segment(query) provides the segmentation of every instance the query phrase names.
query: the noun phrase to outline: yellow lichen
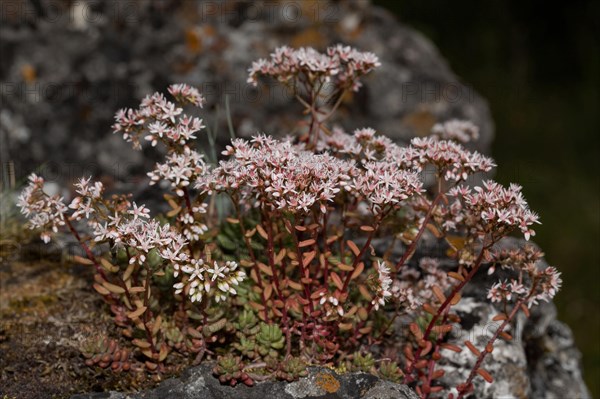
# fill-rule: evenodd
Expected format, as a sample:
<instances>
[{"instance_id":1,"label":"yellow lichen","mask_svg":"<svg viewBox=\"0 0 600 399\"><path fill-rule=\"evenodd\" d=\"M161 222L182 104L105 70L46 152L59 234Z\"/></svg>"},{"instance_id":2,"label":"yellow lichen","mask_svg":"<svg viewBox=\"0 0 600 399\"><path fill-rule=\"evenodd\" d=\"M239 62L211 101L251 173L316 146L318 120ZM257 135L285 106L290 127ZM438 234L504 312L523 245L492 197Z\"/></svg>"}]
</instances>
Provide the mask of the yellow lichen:
<instances>
[{"instance_id":1,"label":"yellow lichen","mask_svg":"<svg viewBox=\"0 0 600 399\"><path fill-rule=\"evenodd\" d=\"M320 388L329 393L334 393L338 391L340 387L340 383L332 374L322 372L316 375L316 383Z\"/></svg>"}]
</instances>

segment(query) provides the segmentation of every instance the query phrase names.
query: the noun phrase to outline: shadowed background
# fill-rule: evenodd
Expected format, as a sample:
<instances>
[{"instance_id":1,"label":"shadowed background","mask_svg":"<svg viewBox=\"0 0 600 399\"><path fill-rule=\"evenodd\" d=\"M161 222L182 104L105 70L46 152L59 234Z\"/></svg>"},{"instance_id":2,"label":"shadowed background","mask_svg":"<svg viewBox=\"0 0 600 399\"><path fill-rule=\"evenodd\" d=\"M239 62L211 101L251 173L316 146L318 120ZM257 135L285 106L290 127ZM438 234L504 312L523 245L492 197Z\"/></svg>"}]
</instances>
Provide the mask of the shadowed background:
<instances>
[{"instance_id":1,"label":"shadowed background","mask_svg":"<svg viewBox=\"0 0 600 399\"><path fill-rule=\"evenodd\" d=\"M395 13L400 21L417 29L433 41L455 73L487 99L496 127L492 153L498 164L496 179L503 183L518 182L524 186L524 193L532 208L540 213L542 224L533 240L542 247L550 264L558 267L563 274L563 289L555 299L559 312L559 318L571 326L582 354L586 381L594 397L600 396L600 319L598 315L599 297L600 238L599 234L600 216L598 163L599 157L599 44L598 27L599 3L578 1L561 3L550 6L547 2L487 1L483 2L471 1L447 2L408 0L389 1L377 0L376 4L382 5Z\"/></svg>"}]
</instances>

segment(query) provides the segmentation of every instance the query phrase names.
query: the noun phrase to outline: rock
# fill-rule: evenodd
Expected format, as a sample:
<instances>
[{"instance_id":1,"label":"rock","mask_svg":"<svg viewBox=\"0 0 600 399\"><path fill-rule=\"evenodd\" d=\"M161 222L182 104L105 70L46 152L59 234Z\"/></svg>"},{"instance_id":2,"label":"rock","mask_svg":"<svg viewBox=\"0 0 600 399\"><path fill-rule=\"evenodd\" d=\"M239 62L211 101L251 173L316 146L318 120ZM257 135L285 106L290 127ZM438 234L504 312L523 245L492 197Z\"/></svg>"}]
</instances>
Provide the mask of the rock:
<instances>
[{"instance_id":1,"label":"rock","mask_svg":"<svg viewBox=\"0 0 600 399\"><path fill-rule=\"evenodd\" d=\"M323 368L310 368L308 376L292 383L278 382L266 382L258 383L253 387L239 385L234 388L219 383L218 379L212 375L212 365L205 364L188 370L180 378L166 380L155 389L141 392L136 394L126 394L114 392L74 395L71 399L162 399L167 398L190 399L289 399L386 399L390 398L399 399L417 399L416 394L406 386L384 381L370 374L358 373L351 373L339 375L331 370Z\"/></svg>"},{"instance_id":2,"label":"rock","mask_svg":"<svg viewBox=\"0 0 600 399\"><path fill-rule=\"evenodd\" d=\"M475 379L475 397L480 398L496 397L509 398L552 398L587 399L591 398L583 379L581 368L581 355L575 346L571 330L567 326L556 319L557 315L556 306L552 303L543 302L532 308L530 318L526 319L522 313L518 316L515 329L509 332L514 338L510 342L500 339L496 341L493 352L484 361L483 368L490 372L494 379L493 384L487 384L480 378ZM463 299L454 308L462 319L461 329L452 331L452 341L461 342L468 339L478 348L482 348L500 323L492 320L499 310L486 299L488 289L495 282L508 276L498 269L491 277L483 270L465 288ZM451 387L465 380L475 360L475 356L465 349L459 354L445 350L445 359L442 364L447 374L440 380ZM497 247L509 249L524 245L524 239L506 238L499 242ZM543 269L549 265L543 260L540 265Z\"/></svg>"},{"instance_id":3,"label":"rock","mask_svg":"<svg viewBox=\"0 0 600 399\"><path fill-rule=\"evenodd\" d=\"M478 150L489 153L494 128L486 102L470 87L457 79L432 43L419 33L397 21L390 13L365 1L345 2L225 2L76 2L58 1L49 6L44 2L22 2L1 15L0 40L3 59L1 70L3 112L0 131L3 148L9 148L1 157L15 160L18 175L22 176L39 165L63 182L70 182L81 174L110 175L124 182L151 169L158 155L154 151L132 155L131 147L110 134L113 114L122 107L135 106L145 95L157 90L164 91L169 83L184 82L199 86L208 99L208 106L201 114L211 127L218 126L221 145L228 140L225 106L227 96L231 117L238 134L245 137L259 132L285 136L294 127L301 110L289 94L273 83L256 89L246 84L247 70L253 60L266 56L279 45L324 47L341 42L380 55L382 67L364 80L365 86L340 111L336 122L348 130L369 126L397 140L405 141L414 136L426 134L435 122L455 118L471 119L480 128L481 140L475 145Z\"/></svg>"}]
</instances>

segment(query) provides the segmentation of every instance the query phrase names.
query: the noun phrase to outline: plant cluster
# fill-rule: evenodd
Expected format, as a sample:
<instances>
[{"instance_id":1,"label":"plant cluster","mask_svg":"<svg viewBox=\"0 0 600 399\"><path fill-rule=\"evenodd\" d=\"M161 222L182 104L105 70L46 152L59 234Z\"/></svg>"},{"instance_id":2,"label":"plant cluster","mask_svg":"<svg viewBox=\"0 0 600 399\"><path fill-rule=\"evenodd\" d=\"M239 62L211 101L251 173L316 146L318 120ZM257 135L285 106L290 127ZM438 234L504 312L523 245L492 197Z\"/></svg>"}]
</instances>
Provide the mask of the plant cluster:
<instances>
[{"instance_id":1,"label":"plant cluster","mask_svg":"<svg viewBox=\"0 0 600 399\"><path fill-rule=\"evenodd\" d=\"M135 369L155 373L166 372L176 361L175 352L197 363L207 357L217 360L214 372L224 384L249 384L272 377L290 381L306 375L306 365L329 365L342 370L362 370L413 385L421 397L439 396L445 390L459 399L473 391L473 378L493 379L482 365L497 339L511 339L507 330L519 311L525 313L540 300L550 300L561 286L560 274L553 267L539 268L540 252L530 245L514 251L497 251L494 244L513 232L521 232L528 240L539 217L529 209L518 184L506 187L487 179L480 187L466 184L473 175L495 168L493 160L460 144L478 137L477 128L469 122L451 121L434 126L432 136L414 139L404 147L366 127L351 134L327 124L346 92L359 89L361 78L380 64L376 56L339 45L322 54L312 49L278 48L268 60L257 60L250 69L249 83L272 77L292 88L298 101L306 108L300 135L281 140L260 133L249 140L233 139L217 165L210 165L194 147L194 140L203 128L202 120L184 113L184 107L202 107L204 99L197 90L182 84L168 88L175 102L158 93L145 98L138 109L119 110L113 130L139 150L144 142L166 147L165 160L148 173L150 183L162 187L171 210L156 217L125 195L106 196L102 184L83 177L76 185L77 196L68 204L43 192L43 178L33 175L18 204L45 241L62 226L68 228L84 248L87 258L76 259L95 267L94 289L105 299L121 332L120 349L115 341L103 340L85 349L86 364L122 370ZM499 281L489 289L489 300L502 306L496 319L502 323L484 348L477 348L470 342L463 343L476 357L468 379L456 387L446 387L437 382L444 372L437 366L445 351L462 351L463 344L449 341L449 332L461 319L451 308L460 301L462 290L485 265L513 270L514 279ZM451 270L441 268L438 258L411 259L425 231L450 246L449 256L457 261ZM370 351L375 343L384 348L398 317L413 319L403 353ZM211 214L212 202L225 198L231 203L231 215L219 223ZM423 171L435 170L435 184L425 184ZM386 248L374 248L373 239L385 237ZM78 232L85 222L89 236Z\"/></svg>"}]
</instances>

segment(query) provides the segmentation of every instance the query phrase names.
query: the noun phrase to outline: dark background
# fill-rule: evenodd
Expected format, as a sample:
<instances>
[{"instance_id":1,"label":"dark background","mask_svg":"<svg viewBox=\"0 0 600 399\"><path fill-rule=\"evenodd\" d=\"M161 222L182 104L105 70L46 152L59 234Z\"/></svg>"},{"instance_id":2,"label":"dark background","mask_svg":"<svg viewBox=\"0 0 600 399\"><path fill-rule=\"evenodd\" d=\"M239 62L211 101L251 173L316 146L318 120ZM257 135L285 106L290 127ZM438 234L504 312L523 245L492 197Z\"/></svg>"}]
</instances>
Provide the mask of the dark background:
<instances>
[{"instance_id":1,"label":"dark background","mask_svg":"<svg viewBox=\"0 0 600 399\"><path fill-rule=\"evenodd\" d=\"M577 343L582 352L586 381L594 397L600 397L600 318L598 313L599 297L600 238L599 165L599 89L600 83L598 22L600 18L600 1L583 2L505 1L501 0L445 2L426 0L374 1L394 12L401 21L417 29L433 41L456 74L488 100L496 127L493 155L498 164L496 179L503 183L518 182L524 186L524 192L532 208L540 213L542 224L533 240L543 248L549 263L558 267L563 273L563 289L556 298L560 319L569 324L575 333Z\"/></svg>"}]
</instances>

